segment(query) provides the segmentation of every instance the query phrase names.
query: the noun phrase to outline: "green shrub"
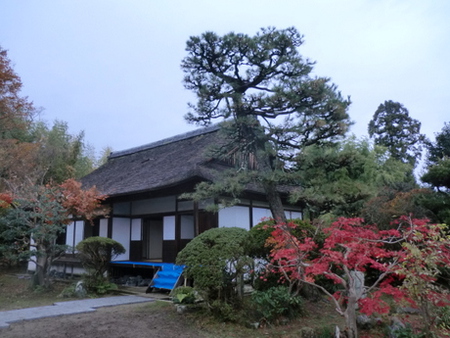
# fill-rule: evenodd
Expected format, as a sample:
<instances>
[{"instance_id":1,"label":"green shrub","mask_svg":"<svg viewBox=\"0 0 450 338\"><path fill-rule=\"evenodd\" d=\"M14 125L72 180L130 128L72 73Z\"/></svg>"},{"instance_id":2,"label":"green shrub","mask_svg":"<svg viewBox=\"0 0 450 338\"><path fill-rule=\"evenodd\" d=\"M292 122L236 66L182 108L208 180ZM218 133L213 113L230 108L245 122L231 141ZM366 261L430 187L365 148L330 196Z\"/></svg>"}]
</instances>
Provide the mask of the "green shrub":
<instances>
[{"instance_id":1,"label":"green shrub","mask_svg":"<svg viewBox=\"0 0 450 338\"><path fill-rule=\"evenodd\" d=\"M175 288L172 292L172 299L175 304L194 304L196 300L195 291L192 287L184 286L183 286Z\"/></svg>"},{"instance_id":2,"label":"green shrub","mask_svg":"<svg viewBox=\"0 0 450 338\"><path fill-rule=\"evenodd\" d=\"M104 294L112 290L117 289L116 285L108 282L106 276L110 261L119 255L125 253L125 248L118 242L109 238L94 236L96 237L90 237L80 242L75 248L79 251L78 255L86 272L83 278L87 290L92 291L98 294Z\"/></svg>"},{"instance_id":3,"label":"green shrub","mask_svg":"<svg viewBox=\"0 0 450 338\"><path fill-rule=\"evenodd\" d=\"M215 318L223 322L239 322L242 318L241 319L240 314L237 310L236 312L236 307L229 303L221 300L220 299L216 299L210 304L210 308L211 312Z\"/></svg>"},{"instance_id":4,"label":"green shrub","mask_svg":"<svg viewBox=\"0 0 450 338\"><path fill-rule=\"evenodd\" d=\"M69 286L65 288L64 288L58 296L60 298L72 298L76 297L75 289L77 285L73 284Z\"/></svg>"},{"instance_id":5,"label":"green shrub","mask_svg":"<svg viewBox=\"0 0 450 338\"><path fill-rule=\"evenodd\" d=\"M439 328L447 330L450 330L450 306L443 306L445 307L440 307L437 312L436 325Z\"/></svg>"},{"instance_id":6,"label":"green shrub","mask_svg":"<svg viewBox=\"0 0 450 338\"><path fill-rule=\"evenodd\" d=\"M234 302L234 298L243 298L243 286L244 276L251 268L253 261L245 253L244 246L248 238L248 232L240 228L213 228L201 234L188 243L186 247L178 254L176 262L177 264L186 266L184 273L187 278L193 279L195 289L199 291L204 300L210 305L213 301L218 300L231 304Z\"/></svg>"},{"instance_id":7,"label":"green shrub","mask_svg":"<svg viewBox=\"0 0 450 338\"><path fill-rule=\"evenodd\" d=\"M272 220L267 220L262 222L261 222L251 228L249 232L248 239L246 246L246 251L249 256L256 258L268 259L271 251L272 247L268 246L266 242L271 235L271 233L274 229L275 222Z\"/></svg>"},{"instance_id":8,"label":"green shrub","mask_svg":"<svg viewBox=\"0 0 450 338\"><path fill-rule=\"evenodd\" d=\"M118 289L118 286L114 283L113 283L106 281L101 281L103 282L98 282L90 287L90 289L88 286L88 290L93 290L96 294L101 295L107 294Z\"/></svg>"},{"instance_id":9,"label":"green shrub","mask_svg":"<svg viewBox=\"0 0 450 338\"><path fill-rule=\"evenodd\" d=\"M301 314L303 310L303 300L298 296L292 296L287 288L283 286L277 286L264 291L255 291L252 295L252 301L256 310L260 316L260 320L270 323L278 323L281 317L291 318L296 315Z\"/></svg>"},{"instance_id":10,"label":"green shrub","mask_svg":"<svg viewBox=\"0 0 450 338\"><path fill-rule=\"evenodd\" d=\"M393 333L396 338L424 338L429 337L426 333L422 332L415 332L415 330L409 325L404 326L406 327L400 327L395 329Z\"/></svg>"}]
</instances>

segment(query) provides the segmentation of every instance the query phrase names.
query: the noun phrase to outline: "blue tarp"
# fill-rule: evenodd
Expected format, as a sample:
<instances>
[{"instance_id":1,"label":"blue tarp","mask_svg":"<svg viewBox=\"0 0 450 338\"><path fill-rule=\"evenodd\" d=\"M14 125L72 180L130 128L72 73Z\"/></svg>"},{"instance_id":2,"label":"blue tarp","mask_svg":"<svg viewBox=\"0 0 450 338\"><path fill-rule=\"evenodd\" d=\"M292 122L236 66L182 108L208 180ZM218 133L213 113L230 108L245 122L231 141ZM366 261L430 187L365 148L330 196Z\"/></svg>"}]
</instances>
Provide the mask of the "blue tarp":
<instances>
[{"instance_id":1,"label":"blue tarp","mask_svg":"<svg viewBox=\"0 0 450 338\"><path fill-rule=\"evenodd\" d=\"M151 262L129 261L112 261L109 263L114 264L134 265L139 266L145 266L160 267L164 269L164 267L171 269L176 269L178 268L182 270L183 266L178 266L172 263Z\"/></svg>"},{"instance_id":2,"label":"blue tarp","mask_svg":"<svg viewBox=\"0 0 450 338\"><path fill-rule=\"evenodd\" d=\"M147 266L161 269L157 269L151 283L148 287L146 293L150 292L152 288L173 290L177 285L182 273L183 273L184 266L176 265L172 263L150 262L128 261L112 261L111 264L130 265L134 267L143 266Z\"/></svg>"}]
</instances>

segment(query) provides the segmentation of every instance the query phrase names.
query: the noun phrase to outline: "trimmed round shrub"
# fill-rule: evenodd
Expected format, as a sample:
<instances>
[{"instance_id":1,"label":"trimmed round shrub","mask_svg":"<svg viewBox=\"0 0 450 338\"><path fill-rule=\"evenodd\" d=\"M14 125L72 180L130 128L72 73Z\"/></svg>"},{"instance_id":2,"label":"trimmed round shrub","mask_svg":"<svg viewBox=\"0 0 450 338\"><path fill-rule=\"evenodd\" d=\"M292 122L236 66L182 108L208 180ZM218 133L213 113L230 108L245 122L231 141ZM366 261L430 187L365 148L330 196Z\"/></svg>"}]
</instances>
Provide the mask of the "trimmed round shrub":
<instances>
[{"instance_id":1,"label":"trimmed round shrub","mask_svg":"<svg viewBox=\"0 0 450 338\"><path fill-rule=\"evenodd\" d=\"M108 270L110 261L119 255L125 253L126 251L122 244L112 239L98 236L90 237L80 242L76 247L78 251L78 255L84 268L86 271L87 275L85 279L86 288L104 293L113 288L113 286L107 283L105 274Z\"/></svg>"},{"instance_id":2,"label":"trimmed round shrub","mask_svg":"<svg viewBox=\"0 0 450 338\"><path fill-rule=\"evenodd\" d=\"M193 279L195 288L200 292L205 301L211 304L216 300L232 303L235 298L239 298L243 293L243 277L248 272L253 261L245 253L245 244L248 238L248 231L235 227L230 228L213 228L201 234L188 243L186 247L178 254L176 261L177 264L186 266L184 274L188 278Z\"/></svg>"}]
</instances>

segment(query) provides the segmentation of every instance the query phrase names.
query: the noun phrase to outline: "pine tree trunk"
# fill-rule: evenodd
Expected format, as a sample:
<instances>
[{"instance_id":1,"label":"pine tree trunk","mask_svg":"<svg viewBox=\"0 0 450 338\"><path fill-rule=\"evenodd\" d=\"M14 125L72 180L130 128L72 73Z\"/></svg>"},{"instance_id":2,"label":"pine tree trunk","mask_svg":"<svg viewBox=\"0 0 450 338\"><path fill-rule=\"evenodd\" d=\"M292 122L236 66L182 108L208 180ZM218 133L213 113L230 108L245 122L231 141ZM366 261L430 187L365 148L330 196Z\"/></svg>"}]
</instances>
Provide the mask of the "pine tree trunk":
<instances>
[{"instance_id":1,"label":"pine tree trunk","mask_svg":"<svg viewBox=\"0 0 450 338\"><path fill-rule=\"evenodd\" d=\"M266 195L272 215L276 222L286 223L287 220L286 217L283 204L281 199L280 194L277 188L279 183L273 179L274 174L273 161L271 161L271 154L265 149L266 145L264 139L263 141L259 140L258 144L258 148L256 152L256 157L262 181L261 183Z\"/></svg>"},{"instance_id":2,"label":"pine tree trunk","mask_svg":"<svg viewBox=\"0 0 450 338\"><path fill-rule=\"evenodd\" d=\"M267 183L263 184L266 195L272 215L272 216L277 222L286 223L287 220L285 214L283 205L278 191L277 190L276 183L275 185L272 181Z\"/></svg>"},{"instance_id":3,"label":"pine tree trunk","mask_svg":"<svg viewBox=\"0 0 450 338\"><path fill-rule=\"evenodd\" d=\"M270 146L260 122L253 116L248 116L246 111L240 112L239 109L242 105L241 98L235 98L235 104L237 108L237 114L238 118L236 124L237 128L240 129L240 134L248 137L251 141L254 155L257 163L261 181L261 185L264 190L273 218L278 222L286 223L286 218L281 198L277 188L278 184L273 177L275 163L274 165L275 158L268 148Z\"/></svg>"}]
</instances>

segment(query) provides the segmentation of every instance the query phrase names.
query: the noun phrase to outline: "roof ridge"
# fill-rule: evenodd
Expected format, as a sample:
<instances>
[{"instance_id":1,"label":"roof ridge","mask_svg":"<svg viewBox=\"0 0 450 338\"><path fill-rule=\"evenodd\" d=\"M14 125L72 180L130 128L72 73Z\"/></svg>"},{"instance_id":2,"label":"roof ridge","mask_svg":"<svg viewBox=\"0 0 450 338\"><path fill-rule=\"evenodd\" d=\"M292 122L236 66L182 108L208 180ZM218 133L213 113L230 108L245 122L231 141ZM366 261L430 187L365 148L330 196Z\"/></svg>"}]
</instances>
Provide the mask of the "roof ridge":
<instances>
[{"instance_id":1,"label":"roof ridge","mask_svg":"<svg viewBox=\"0 0 450 338\"><path fill-rule=\"evenodd\" d=\"M213 124L215 125L208 126L204 128L198 129L181 134L150 143L140 146L118 151L111 152L108 158L115 158L123 156L129 155L151 149L172 143L188 139L194 137L213 132L219 130L220 126L219 124Z\"/></svg>"}]
</instances>

